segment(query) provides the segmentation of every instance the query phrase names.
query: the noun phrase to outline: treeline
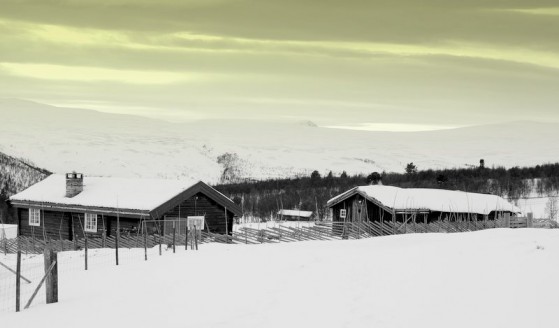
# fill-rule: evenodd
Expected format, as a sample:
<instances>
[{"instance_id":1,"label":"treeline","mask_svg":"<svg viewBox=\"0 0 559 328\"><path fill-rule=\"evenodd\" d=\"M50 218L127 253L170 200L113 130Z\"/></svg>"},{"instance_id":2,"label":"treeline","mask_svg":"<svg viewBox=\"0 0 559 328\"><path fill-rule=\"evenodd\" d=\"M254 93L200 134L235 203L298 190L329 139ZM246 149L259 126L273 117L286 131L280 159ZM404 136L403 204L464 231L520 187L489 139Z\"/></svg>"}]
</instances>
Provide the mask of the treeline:
<instances>
[{"instance_id":1,"label":"treeline","mask_svg":"<svg viewBox=\"0 0 559 328\"><path fill-rule=\"evenodd\" d=\"M274 215L280 209L297 209L315 211L322 218L325 213L325 205L328 200L339 194L356 186L369 184L373 182L380 181L385 185L409 188L435 188L493 194L508 198L513 201L523 197L527 197L535 192L540 196L545 196L559 189L559 163L539 165L532 167L515 167L507 169L503 167L487 168L482 167L474 168L463 168L436 170L418 170L411 162L406 168L406 173L379 173L375 172L368 175L348 175L344 172L339 176L334 176L331 172L323 178L316 170L308 177L304 177L243 182L239 183L218 185L214 187L231 198L242 207L245 214L265 219Z\"/></svg>"},{"instance_id":2,"label":"treeline","mask_svg":"<svg viewBox=\"0 0 559 328\"><path fill-rule=\"evenodd\" d=\"M11 196L19 192L40 181L52 173L48 171L37 167L33 164L25 160L13 157L0 153L0 223L14 223L12 213L10 213L6 202L9 198Z\"/></svg>"}]
</instances>

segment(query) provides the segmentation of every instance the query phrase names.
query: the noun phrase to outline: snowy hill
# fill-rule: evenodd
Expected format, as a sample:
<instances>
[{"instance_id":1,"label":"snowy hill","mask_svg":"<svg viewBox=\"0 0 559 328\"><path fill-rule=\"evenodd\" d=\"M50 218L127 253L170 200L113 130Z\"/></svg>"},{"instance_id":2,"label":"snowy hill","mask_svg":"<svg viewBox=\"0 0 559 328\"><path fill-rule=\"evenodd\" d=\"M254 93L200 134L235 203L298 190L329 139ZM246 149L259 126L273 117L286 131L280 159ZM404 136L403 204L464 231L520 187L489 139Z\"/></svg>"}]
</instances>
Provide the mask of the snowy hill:
<instances>
[{"instance_id":1,"label":"snowy hill","mask_svg":"<svg viewBox=\"0 0 559 328\"><path fill-rule=\"evenodd\" d=\"M558 322L556 310L559 306L559 285L555 282L559 274L559 230L535 229L494 229L467 233L445 234L413 234L354 240L301 242L278 244L248 245L203 244L199 251L169 250L159 257L156 248L149 250L148 261L144 261L142 248L135 253L122 250L122 257L129 261L114 267L114 250L90 251L90 271L82 270L83 254L79 252L59 252L59 303L47 305L35 303L31 308L20 313L2 313L2 324L6 327L32 327L44 322L56 322L56 327L75 327L77 317L81 328L97 327L123 319L129 327L325 327L420 327L443 328L499 327L518 328L524 327L555 328ZM14 263L15 255L9 255L4 263ZM99 309L102 304L99 315L92 315L92 309ZM42 257L35 257L40 269Z\"/></svg>"},{"instance_id":2,"label":"snowy hill","mask_svg":"<svg viewBox=\"0 0 559 328\"><path fill-rule=\"evenodd\" d=\"M79 171L92 175L182 178L200 177L209 182L220 181L224 170L235 173L234 179L280 177L308 174L313 170L355 173L368 173L372 171L402 171L406 163L413 162L421 169L477 165L480 158L485 158L486 165L523 166L557 161L559 150L555 144L558 124L522 122L427 132L376 132L333 129L315 126L312 122L283 122L212 120L184 123L174 123L141 117L103 113L90 110L60 108L22 100L0 99L0 151L28 159L54 172Z\"/></svg>"}]
</instances>

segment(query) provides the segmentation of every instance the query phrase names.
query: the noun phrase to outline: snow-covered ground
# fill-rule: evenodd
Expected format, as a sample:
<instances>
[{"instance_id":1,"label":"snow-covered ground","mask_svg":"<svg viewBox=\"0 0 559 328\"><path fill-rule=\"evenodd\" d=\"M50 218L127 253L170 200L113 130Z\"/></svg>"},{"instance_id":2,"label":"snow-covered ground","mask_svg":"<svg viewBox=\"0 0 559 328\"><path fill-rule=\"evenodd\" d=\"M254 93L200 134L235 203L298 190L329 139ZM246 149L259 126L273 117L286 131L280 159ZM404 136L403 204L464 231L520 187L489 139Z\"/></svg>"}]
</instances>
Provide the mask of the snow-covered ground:
<instances>
[{"instance_id":1,"label":"snow-covered ground","mask_svg":"<svg viewBox=\"0 0 559 328\"><path fill-rule=\"evenodd\" d=\"M0 223L0 240L5 239L3 238L8 239L15 238L17 235L17 225L11 224L6 224Z\"/></svg>"},{"instance_id":2,"label":"snow-covered ground","mask_svg":"<svg viewBox=\"0 0 559 328\"><path fill-rule=\"evenodd\" d=\"M559 274L559 231L539 229L495 229L468 233L400 235L358 240L254 245L204 244L198 252L186 251L151 257L147 262L139 261L116 267L112 263L85 271L61 271L59 304L45 305L38 304L23 312L0 314L1 327L30 327L49 322L60 327L97 327L118 324L133 327L371 327L558 327L559 285L555 282Z\"/></svg>"},{"instance_id":3,"label":"snow-covered ground","mask_svg":"<svg viewBox=\"0 0 559 328\"><path fill-rule=\"evenodd\" d=\"M247 227L247 228L258 229L258 230L263 229L277 228L286 227L300 228L301 227L311 227L315 225L315 221L267 221L265 222L252 222L235 224L233 228L234 231L241 231L241 229Z\"/></svg>"}]
</instances>

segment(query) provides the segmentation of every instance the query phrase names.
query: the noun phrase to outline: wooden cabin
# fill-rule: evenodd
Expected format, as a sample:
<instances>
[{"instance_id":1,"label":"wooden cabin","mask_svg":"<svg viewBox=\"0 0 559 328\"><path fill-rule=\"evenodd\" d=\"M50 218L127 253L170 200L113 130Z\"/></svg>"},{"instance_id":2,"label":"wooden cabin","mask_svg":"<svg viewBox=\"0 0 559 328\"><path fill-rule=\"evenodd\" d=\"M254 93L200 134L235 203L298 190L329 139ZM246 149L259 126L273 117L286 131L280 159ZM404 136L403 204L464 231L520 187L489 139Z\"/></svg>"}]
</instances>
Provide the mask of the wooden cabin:
<instances>
[{"instance_id":1,"label":"wooden cabin","mask_svg":"<svg viewBox=\"0 0 559 328\"><path fill-rule=\"evenodd\" d=\"M121 234L133 234L142 228L142 220L146 225L149 234L163 233L167 222L175 221L178 230L186 229L186 219L190 216L203 216L205 225L204 230L222 234L232 234L234 218L242 215L240 208L227 197L201 181L190 181L151 179L132 179L101 177L87 177L77 173L71 173L64 175L52 175L10 198L9 203L15 208L19 228L18 235L33 237L72 240L86 235L93 237L104 235L115 236L117 229L117 220Z\"/></svg>"},{"instance_id":2,"label":"wooden cabin","mask_svg":"<svg viewBox=\"0 0 559 328\"><path fill-rule=\"evenodd\" d=\"M292 210L283 209L279 211L278 211L277 215L281 220L292 221L310 221L311 218L313 213L312 211Z\"/></svg>"},{"instance_id":3,"label":"wooden cabin","mask_svg":"<svg viewBox=\"0 0 559 328\"><path fill-rule=\"evenodd\" d=\"M471 220L473 221L494 220L498 215L508 213L514 216L521 211L518 208L499 196L493 195L439 189L403 188L381 185L370 185L368 186L358 186L331 199L327 203L333 222L363 222L372 221L385 222L389 221L396 222L404 222L412 220L419 223L430 223L438 220L453 221Z\"/></svg>"}]
</instances>

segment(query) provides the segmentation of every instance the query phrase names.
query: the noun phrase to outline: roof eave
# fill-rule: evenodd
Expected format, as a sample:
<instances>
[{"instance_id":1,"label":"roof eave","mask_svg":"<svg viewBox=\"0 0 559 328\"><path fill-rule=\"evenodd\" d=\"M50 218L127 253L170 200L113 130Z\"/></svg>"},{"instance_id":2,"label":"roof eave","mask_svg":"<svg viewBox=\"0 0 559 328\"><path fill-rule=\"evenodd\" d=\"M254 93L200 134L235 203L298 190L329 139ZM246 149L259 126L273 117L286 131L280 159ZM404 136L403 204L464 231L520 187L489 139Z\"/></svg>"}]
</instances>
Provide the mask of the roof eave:
<instances>
[{"instance_id":1,"label":"roof eave","mask_svg":"<svg viewBox=\"0 0 559 328\"><path fill-rule=\"evenodd\" d=\"M140 209L112 208L107 207L89 206L74 204L47 203L43 202L10 199L11 206L18 208L27 208L29 207L43 209L47 209L55 211L84 212L88 212L102 214L116 215L134 217L149 216L149 211Z\"/></svg>"}]
</instances>

